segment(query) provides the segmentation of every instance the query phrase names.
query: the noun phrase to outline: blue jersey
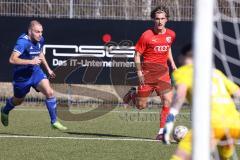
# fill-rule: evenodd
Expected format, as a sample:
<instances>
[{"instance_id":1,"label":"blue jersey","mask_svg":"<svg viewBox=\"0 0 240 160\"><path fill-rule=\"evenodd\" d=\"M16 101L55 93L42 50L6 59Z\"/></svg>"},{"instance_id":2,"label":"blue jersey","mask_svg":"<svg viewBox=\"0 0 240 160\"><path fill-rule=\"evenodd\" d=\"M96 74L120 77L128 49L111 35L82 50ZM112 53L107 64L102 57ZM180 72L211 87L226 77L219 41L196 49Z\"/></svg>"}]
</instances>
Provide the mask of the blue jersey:
<instances>
[{"instance_id":1,"label":"blue jersey","mask_svg":"<svg viewBox=\"0 0 240 160\"><path fill-rule=\"evenodd\" d=\"M44 40L43 36L39 42L35 42L31 41L28 35L24 33L18 38L15 46L13 50L14 51L20 54L19 58L23 59L27 59L30 60L37 56L41 53L43 45L44 45ZM28 80L33 74L35 72L41 69L39 65L32 65L28 64L30 65L14 65L14 70L13 79L15 82L19 82Z\"/></svg>"}]
</instances>

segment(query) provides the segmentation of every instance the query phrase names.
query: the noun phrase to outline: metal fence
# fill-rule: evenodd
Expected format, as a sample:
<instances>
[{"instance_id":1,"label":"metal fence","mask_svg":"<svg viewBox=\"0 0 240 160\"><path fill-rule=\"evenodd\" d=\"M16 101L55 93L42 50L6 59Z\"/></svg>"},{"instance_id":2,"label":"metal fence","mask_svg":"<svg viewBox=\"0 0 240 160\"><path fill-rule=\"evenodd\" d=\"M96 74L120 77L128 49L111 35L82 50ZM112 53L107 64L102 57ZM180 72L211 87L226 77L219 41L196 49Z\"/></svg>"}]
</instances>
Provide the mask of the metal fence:
<instances>
[{"instance_id":1,"label":"metal fence","mask_svg":"<svg viewBox=\"0 0 240 160\"><path fill-rule=\"evenodd\" d=\"M16 16L35 17L58 18L65 18L88 19L113 19L136 20L146 20L150 19L150 13L152 9L158 5L162 4L168 7L170 11L171 20L191 20L193 13L193 7L192 0L130 0L0 0L0 16Z\"/></svg>"},{"instance_id":2,"label":"metal fence","mask_svg":"<svg viewBox=\"0 0 240 160\"><path fill-rule=\"evenodd\" d=\"M64 18L87 19L112 19L135 20L146 20L150 19L150 13L153 8L159 5L164 5L168 7L170 12L170 19L176 21L185 21L193 19L194 11L194 7L193 0L0 0L0 16L17 16L34 17L57 18ZM221 12L226 15L231 15L231 10L227 0L218 0L218 7ZM238 1L234 2L234 8L236 11L238 18L240 15L240 6Z\"/></svg>"}]
</instances>

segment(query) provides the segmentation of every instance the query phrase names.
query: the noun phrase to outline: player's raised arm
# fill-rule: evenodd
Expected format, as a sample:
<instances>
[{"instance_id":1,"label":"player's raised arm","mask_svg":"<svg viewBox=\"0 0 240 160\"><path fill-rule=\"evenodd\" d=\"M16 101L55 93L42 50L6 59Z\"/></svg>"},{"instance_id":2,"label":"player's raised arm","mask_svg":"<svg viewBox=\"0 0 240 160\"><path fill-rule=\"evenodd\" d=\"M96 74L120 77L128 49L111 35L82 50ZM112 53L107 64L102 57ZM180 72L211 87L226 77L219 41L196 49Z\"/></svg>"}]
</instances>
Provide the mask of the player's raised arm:
<instances>
[{"instance_id":1,"label":"player's raised arm","mask_svg":"<svg viewBox=\"0 0 240 160\"><path fill-rule=\"evenodd\" d=\"M26 59L22 59L19 57L20 55L18 52L14 51L13 51L9 59L9 61L11 64L24 65L30 65L28 64L33 65L37 65L41 64L41 58L37 57L34 57L36 58L30 60Z\"/></svg>"},{"instance_id":2,"label":"player's raised arm","mask_svg":"<svg viewBox=\"0 0 240 160\"><path fill-rule=\"evenodd\" d=\"M170 47L168 55L168 59L170 63L173 70L176 70L177 68L174 61L172 54L172 51Z\"/></svg>"}]
</instances>

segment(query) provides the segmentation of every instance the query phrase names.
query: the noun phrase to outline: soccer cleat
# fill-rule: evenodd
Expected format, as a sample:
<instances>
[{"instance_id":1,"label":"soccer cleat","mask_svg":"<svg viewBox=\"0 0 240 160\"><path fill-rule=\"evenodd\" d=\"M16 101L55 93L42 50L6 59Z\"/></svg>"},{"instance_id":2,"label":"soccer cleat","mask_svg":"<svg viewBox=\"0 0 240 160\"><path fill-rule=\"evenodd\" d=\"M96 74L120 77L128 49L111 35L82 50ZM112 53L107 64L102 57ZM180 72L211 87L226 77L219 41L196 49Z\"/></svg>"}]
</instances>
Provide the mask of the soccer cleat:
<instances>
[{"instance_id":1,"label":"soccer cleat","mask_svg":"<svg viewBox=\"0 0 240 160\"><path fill-rule=\"evenodd\" d=\"M132 102L135 106L136 99L135 101L136 97L136 88L135 87L131 87L131 88L126 94L123 98L123 103L125 104L129 104L132 100Z\"/></svg>"},{"instance_id":2,"label":"soccer cleat","mask_svg":"<svg viewBox=\"0 0 240 160\"><path fill-rule=\"evenodd\" d=\"M159 141L163 141L163 134L158 134L155 139Z\"/></svg>"},{"instance_id":3,"label":"soccer cleat","mask_svg":"<svg viewBox=\"0 0 240 160\"><path fill-rule=\"evenodd\" d=\"M57 129L62 131L67 130L67 127L63 126L59 121L57 121L51 125L53 129Z\"/></svg>"},{"instance_id":4,"label":"soccer cleat","mask_svg":"<svg viewBox=\"0 0 240 160\"><path fill-rule=\"evenodd\" d=\"M1 121L4 126L8 126L9 121L8 120L8 114L5 114L3 111L3 106L1 109Z\"/></svg>"}]
</instances>

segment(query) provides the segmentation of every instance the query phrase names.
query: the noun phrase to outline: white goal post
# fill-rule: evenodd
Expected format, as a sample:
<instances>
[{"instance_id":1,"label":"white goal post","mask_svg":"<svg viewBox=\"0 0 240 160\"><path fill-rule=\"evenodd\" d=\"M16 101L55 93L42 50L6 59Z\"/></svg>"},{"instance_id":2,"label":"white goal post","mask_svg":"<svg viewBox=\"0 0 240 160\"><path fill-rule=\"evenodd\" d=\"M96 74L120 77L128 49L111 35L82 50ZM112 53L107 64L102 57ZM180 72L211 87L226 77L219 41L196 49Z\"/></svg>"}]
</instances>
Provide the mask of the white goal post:
<instances>
[{"instance_id":1,"label":"white goal post","mask_svg":"<svg viewBox=\"0 0 240 160\"><path fill-rule=\"evenodd\" d=\"M195 0L195 6L194 39L194 46L194 74L193 105L193 127L192 125L193 131L193 149L192 160L210 160L210 111L211 77L212 65L213 45L213 41L214 9L214 4L215 0Z\"/></svg>"}]
</instances>

